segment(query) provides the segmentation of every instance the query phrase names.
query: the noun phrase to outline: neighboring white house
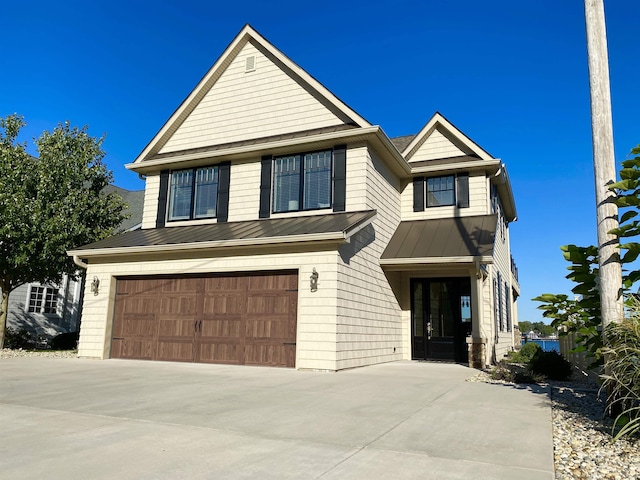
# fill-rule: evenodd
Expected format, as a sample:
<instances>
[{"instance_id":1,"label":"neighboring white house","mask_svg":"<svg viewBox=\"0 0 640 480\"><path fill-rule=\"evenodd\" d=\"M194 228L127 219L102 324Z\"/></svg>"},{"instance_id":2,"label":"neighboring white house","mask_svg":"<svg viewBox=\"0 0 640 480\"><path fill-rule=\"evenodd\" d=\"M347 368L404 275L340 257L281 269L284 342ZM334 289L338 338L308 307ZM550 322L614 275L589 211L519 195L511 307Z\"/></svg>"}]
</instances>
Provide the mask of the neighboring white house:
<instances>
[{"instance_id":1,"label":"neighboring white house","mask_svg":"<svg viewBox=\"0 0 640 480\"><path fill-rule=\"evenodd\" d=\"M33 339L49 340L61 333L76 332L79 328L82 299L83 287L81 278L75 279L65 274L60 284L55 285L35 283L24 284L18 287L10 293L7 318L7 327L19 330L24 329L31 334ZM140 228L144 195L143 190L133 191L110 185L104 188L106 192L115 191L120 194L127 204L129 217L118 227L120 232L133 230Z\"/></svg>"},{"instance_id":2,"label":"neighboring white house","mask_svg":"<svg viewBox=\"0 0 640 480\"><path fill-rule=\"evenodd\" d=\"M77 263L87 266L87 278L99 278L97 295L85 288L79 356L281 366L332 371L401 359L432 359L466 362L482 368L513 348L519 288L510 251L509 226L517 214L506 167L436 112L417 135L389 139L380 127L365 120L254 30L246 25L129 168L147 179L141 229L70 250Z\"/></svg>"}]
</instances>

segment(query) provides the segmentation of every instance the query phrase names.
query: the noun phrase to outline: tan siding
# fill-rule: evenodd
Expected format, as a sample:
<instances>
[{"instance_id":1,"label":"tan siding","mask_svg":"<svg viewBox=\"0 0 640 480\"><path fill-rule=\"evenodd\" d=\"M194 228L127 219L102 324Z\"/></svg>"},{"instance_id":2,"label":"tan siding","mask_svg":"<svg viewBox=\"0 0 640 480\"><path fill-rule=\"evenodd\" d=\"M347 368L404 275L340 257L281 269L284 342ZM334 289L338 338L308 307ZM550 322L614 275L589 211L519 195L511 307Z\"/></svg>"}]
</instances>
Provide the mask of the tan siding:
<instances>
[{"instance_id":1,"label":"tan siding","mask_svg":"<svg viewBox=\"0 0 640 480\"><path fill-rule=\"evenodd\" d=\"M351 211L356 211L368 209L367 202L367 165L368 151L366 146L362 145L356 146L350 146L347 151L347 155L346 159L347 163L346 194L346 210Z\"/></svg>"},{"instance_id":2,"label":"tan siding","mask_svg":"<svg viewBox=\"0 0 640 480\"><path fill-rule=\"evenodd\" d=\"M78 356L104 358L109 355L111 316L115 287L115 276L138 275L198 273L294 269L299 270L298 329L296 369L336 370L336 298L335 293L337 281L337 255L334 251L293 254L253 255L234 257L208 258L156 261L90 264L87 272L88 278L99 277L101 288L98 296L85 291L85 305L83 314ZM314 267L319 273L318 290L311 293L308 281Z\"/></svg>"},{"instance_id":3,"label":"tan siding","mask_svg":"<svg viewBox=\"0 0 640 480\"><path fill-rule=\"evenodd\" d=\"M229 198L229 212L228 221L236 221L253 220L258 219L259 208L260 186L261 168L260 157L254 161L231 164Z\"/></svg>"},{"instance_id":4,"label":"tan siding","mask_svg":"<svg viewBox=\"0 0 640 480\"><path fill-rule=\"evenodd\" d=\"M143 212L142 221L142 229L151 228L155 228L156 224L158 204L158 200L160 183L160 177L159 173L154 175L147 175L145 183L145 191Z\"/></svg>"},{"instance_id":5,"label":"tan siding","mask_svg":"<svg viewBox=\"0 0 640 480\"><path fill-rule=\"evenodd\" d=\"M436 128L432 133L418 149L411 158L410 162L429 160L461 156L465 155L465 152L464 152L454 145L441 133Z\"/></svg>"},{"instance_id":6,"label":"tan siding","mask_svg":"<svg viewBox=\"0 0 640 480\"><path fill-rule=\"evenodd\" d=\"M469 179L469 208L459 208L452 206L434 207L426 208L421 212L413 212L413 183L409 182L402 192L401 200L402 202L402 221L424 219L450 218L456 216L472 216L488 214L488 195L486 178L484 174L471 173Z\"/></svg>"},{"instance_id":7,"label":"tan siding","mask_svg":"<svg viewBox=\"0 0 640 480\"><path fill-rule=\"evenodd\" d=\"M341 260L338 269L337 365L339 369L402 359L404 343L403 336L402 313L390 285L379 264L379 258L400 221L399 208L400 203L399 182L377 158L365 150L348 154L348 171L350 199L350 209L354 207L376 209L378 213L374 224L364 229L351 239L351 243L340 248ZM365 205L358 194L353 194L362 188L357 179L366 186Z\"/></svg>"},{"instance_id":8,"label":"tan siding","mask_svg":"<svg viewBox=\"0 0 640 480\"><path fill-rule=\"evenodd\" d=\"M342 121L252 45L248 43L241 51L198 105L160 151L162 153L245 140L329 126L340 125ZM256 55L256 71L245 73L245 60L250 55Z\"/></svg>"}]
</instances>

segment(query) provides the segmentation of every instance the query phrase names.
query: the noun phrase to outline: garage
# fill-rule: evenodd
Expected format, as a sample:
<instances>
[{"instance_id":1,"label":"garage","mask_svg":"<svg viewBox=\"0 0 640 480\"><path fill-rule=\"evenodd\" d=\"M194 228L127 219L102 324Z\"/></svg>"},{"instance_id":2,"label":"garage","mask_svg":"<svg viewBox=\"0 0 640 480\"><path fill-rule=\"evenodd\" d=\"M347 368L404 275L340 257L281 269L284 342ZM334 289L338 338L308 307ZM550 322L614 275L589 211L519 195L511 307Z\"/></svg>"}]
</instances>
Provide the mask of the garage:
<instances>
[{"instance_id":1,"label":"garage","mask_svg":"<svg viewBox=\"0 0 640 480\"><path fill-rule=\"evenodd\" d=\"M298 272L282 271L200 276L170 276L124 277L117 280L111 351L112 358L291 367L295 367L298 284Z\"/></svg>"}]
</instances>

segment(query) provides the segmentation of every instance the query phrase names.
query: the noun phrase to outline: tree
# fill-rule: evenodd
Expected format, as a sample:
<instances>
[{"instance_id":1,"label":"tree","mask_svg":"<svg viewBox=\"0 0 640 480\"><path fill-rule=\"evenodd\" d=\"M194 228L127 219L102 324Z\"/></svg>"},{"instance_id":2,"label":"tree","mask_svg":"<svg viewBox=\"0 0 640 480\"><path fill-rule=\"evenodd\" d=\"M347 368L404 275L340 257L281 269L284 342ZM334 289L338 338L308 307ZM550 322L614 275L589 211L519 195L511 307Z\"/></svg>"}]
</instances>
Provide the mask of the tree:
<instances>
[{"instance_id":1,"label":"tree","mask_svg":"<svg viewBox=\"0 0 640 480\"><path fill-rule=\"evenodd\" d=\"M124 203L121 197L115 193L103 194L102 189L112 181L112 174L101 161L105 154L101 147L104 137L94 138L87 133L87 127L71 127L69 123L60 124L51 132L45 131L36 141L38 159L26 153L26 144L17 141L21 128L25 126L24 118L14 114L0 119L0 288L2 299L0 310L0 348L4 343L9 294L18 286L30 282L55 283L60 282L64 273L75 277L78 268L66 254L68 249L109 237L125 217L123 213Z\"/></svg>"},{"instance_id":2,"label":"tree","mask_svg":"<svg viewBox=\"0 0 640 480\"><path fill-rule=\"evenodd\" d=\"M576 284L572 291L575 295L574 300L563 294L544 294L533 299L543 303L538 308L543 310L543 317L552 319L553 327L563 327L564 333L575 333L578 346L574 351L587 351L589 356L593 359L592 366L602 364L603 333L603 323L601 315L599 252L596 246L580 247L573 244L561 247L564 256L571 264L567 269L571 272L565 277ZM640 280L640 271L637 267L637 260L640 255L640 242L627 240L640 235L640 221L637 216L640 205L640 144L632 150L627 160L623 161L620 173L620 181L610 184L608 188L616 192L615 204L624 212L620 219L620 226L608 233L626 241L618 244L619 254L615 256L622 269L622 292L618 295L627 297L627 302L638 295L630 295L631 288Z\"/></svg>"}]
</instances>

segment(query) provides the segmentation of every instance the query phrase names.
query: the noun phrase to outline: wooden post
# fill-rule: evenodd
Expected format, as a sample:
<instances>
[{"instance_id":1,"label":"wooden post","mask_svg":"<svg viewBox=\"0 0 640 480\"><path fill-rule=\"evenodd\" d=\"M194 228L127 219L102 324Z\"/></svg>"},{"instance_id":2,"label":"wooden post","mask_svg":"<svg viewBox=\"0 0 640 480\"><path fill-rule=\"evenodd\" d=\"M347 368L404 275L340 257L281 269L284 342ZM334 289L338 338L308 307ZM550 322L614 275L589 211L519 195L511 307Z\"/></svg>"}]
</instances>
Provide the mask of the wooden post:
<instances>
[{"instance_id":1,"label":"wooden post","mask_svg":"<svg viewBox=\"0 0 640 480\"><path fill-rule=\"evenodd\" d=\"M603 331L609 323L621 321L623 312L621 291L622 287L622 278L617 236L607 233L618 226L618 208L612 201L615 194L608 189L608 185L616 181L616 169L613 142L612 121L604 6L603 0L584 0L586 24L588 59L590 86L595 187L598 242L599 253L601 310Z\"/></svg>"}]
</instances>

